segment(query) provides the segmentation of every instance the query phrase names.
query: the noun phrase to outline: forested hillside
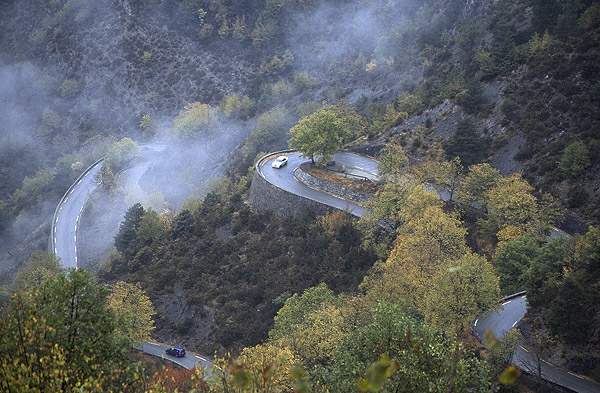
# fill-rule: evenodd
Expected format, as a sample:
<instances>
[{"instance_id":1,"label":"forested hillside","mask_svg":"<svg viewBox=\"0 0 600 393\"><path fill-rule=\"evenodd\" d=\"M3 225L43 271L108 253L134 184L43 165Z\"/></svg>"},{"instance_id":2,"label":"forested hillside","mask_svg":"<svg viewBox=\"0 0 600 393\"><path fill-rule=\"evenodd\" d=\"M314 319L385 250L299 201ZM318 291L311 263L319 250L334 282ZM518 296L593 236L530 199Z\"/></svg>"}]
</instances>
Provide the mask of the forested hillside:
<instances>
[{"instance_id":1,"label":"forested hillside","mask_svg":"<svg viewBox=\"0 0 600 393\"><path fill-rule=\"evenodd\" d=\"M596 380L600 380L600 233L600 44L600 2L593 0L333 0L31 0L10 0L0 3L0 275L4 317L1 332L2 390L25 378L35 391L73 391L81 385L102 391L192 391L418 391L522 391L508 365L517 341L552 361ZM379 159L381 180L361 189L371 195L360 221L343 212L282 218L254 211L248 195L257 156L286 147L318 154L343 148ZM34 251L46 250L52 215L61 196L86 167L105 156L97 190L84 210L81 239L95 239L95 256L82 259L97 278L85 271L61 272L55 257ZM126 365L125 347L149 336L207 354L215 353L224 370L223 385L208 385L190 374L165 371L152 379L139 364ZM499 297L526 289L529 313L503 345L491 338L481 346L468 330L474 316L497 305ZM121 312L124 287L139 295L154 316L154 326L144 325L141 337L125 328L136 311ZM138 153L151 143L166 146L146 164L147 171L130 184L127 169L141 165ZM96 318L88 320L70 312L75 298ZM554 388L522 377L517 381L540 393ZM17 336L18 326L40 333ZM49 369L35 369L35 362L53 364ZM69 329L79 324L93 330ZM94 330L102 345L95 348ZM440 199L431 186L448 197Z\"/></svg>"}]
</instances>

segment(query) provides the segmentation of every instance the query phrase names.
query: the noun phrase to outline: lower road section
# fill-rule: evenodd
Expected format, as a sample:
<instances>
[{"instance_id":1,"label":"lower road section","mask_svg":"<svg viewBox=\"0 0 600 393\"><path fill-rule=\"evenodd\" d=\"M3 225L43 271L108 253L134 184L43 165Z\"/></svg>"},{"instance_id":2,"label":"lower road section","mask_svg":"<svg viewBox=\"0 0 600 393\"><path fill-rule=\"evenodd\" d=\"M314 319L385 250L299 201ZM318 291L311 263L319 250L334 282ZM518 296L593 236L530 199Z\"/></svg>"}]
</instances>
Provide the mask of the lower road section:
<instances>
[{"instance_id":1,"label":"lower road section","mask_svg":"<svg viewBox=\"0 0 600 393\"><path fill-rule=\"evenodd\" d=\"M513 363L519 368L531 374L576 392L585 393L600 393L600 384L577 375L555 365L549 363L531 351L523 347L519 346L513 356ZM527 303L525 294L505 301L502 305L502 309L492 311L476 319L472 327L473 332L483 343L485 333L487 329L491 329L492 333L498 338L503 338L507 332L513 328L522 319L526 312L527 308Z\"/></svg>"},{"instance_id":2,"label":"lower road section","mask_svg":"<svg viewBox=\"0 0 600 393\"><path fill-rule=\"evenodd\" d=\"M144 353L164 358L187 369L191 369L195 367L198 367L210 372L212 366L212 362L200 355L191 352L187 352L185 357L178 358L171 355L167 355L165 351L170 347L160 344L148 342L143 342L141 348Z\"/></svg>"}]
</instances>

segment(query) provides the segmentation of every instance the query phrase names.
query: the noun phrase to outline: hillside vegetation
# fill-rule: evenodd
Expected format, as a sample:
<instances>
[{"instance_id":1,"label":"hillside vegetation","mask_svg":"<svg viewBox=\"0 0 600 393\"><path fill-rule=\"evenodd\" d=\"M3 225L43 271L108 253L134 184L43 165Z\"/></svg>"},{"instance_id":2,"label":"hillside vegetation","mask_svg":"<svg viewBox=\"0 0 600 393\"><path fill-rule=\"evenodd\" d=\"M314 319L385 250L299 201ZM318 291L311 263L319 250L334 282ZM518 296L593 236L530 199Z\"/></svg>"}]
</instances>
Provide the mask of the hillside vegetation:
<instances>
[{"instance_id":1,"label":"hillside vegetation","mask_svg":"<svg viewBox=\"0 0 600 393\"><path fill-rule=\"evenodd\" d=\"M100 0L9 1L0 4L0 117L0 242L8 252L1 255L2 309L0 387L17 391L174 391L415 391L458 392L519 391L517 373L507 365L517 342L524 342L532 351L591 378L600 379L600 299L598 269L600 262L600 146L598 137L600 93L600 2L593 0L379 0L375 1L261 0ZM255 213L247 197L255 160L263 153L288 147L288 141L319 163L340 146L378 158L383 181L373 186L366 216L357 220L343 212L279 219L267 213ZM129 206L120 226L83 224L89 240L97 230L114 237L115 249L100 262L92 261L101 285L86 271L61 272L55 257L33 251L46 248L52 213L61 195L89 164L106 155L100 187L87 213ZM150 334L161 341L181 343L191 350L216 354L221 382L209 385L198 370L187 373L167 369L153 377L145 375L141 364L126 364L124 348ZM519 330L502 343L490 337L483 347L469 333L472 316L496 306L499 297L526 289L530 308ZM167 144L171 158L156 154L148 173L132 186L123 179L140 145L157 140ZM126 327L135 311L121 312L124 287L139 295L155 320L135 335ZM554 389L535 377L531 388L541 392ZM555 226L573 235L548 240ZM449 196L443 200L429 190L432 184ZM151 195L141 201L139 189Z\"/></svg>"}]
</instances>

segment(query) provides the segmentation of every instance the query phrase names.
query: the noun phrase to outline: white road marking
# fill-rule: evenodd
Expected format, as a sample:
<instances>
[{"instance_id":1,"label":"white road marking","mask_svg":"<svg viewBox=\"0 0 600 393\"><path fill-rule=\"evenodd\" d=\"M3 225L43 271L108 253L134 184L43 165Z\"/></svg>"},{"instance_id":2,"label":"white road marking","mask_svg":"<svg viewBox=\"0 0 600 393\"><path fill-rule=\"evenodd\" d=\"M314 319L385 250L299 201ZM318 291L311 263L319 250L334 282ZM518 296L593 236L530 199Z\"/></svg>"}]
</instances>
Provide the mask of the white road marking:
<instances>
[{"instance_id":1,"label":"white road marking","mask_svg":"<svg viewBox=\"0 0 600 393\"><path fill-rule=\"evenodd\" d=\"M84 207L82 206L80 209L80 213L81 213Z\"/></svg>"},{"instance_id":2,"label":"white road marking","mask_svg":"<svg viewBox=\"0 0 600 393\"><path fill-rule=\"evenodd\" d=\"M521 347L525 352L529 353L529 352L526 348L522 347Z\"/></svg>"},{"instance_id":3,"label":"white road marking","mask_svg":"<svg viewBox=\"0 0 600 393\"><path fill-rule=\"evenodd\" d=\"M503 306L507 304L511 303L512 300L510 300L504 303L502 303Z\"/></svg>"},{"instance_id":4,"label":"white road marking","mask_svg":"<svg viewBox=\"0 0 600 393\"><path fill-rule=\"evenodd\" d=\"M160 344L155 343L151 342L147 342L147 344L158 346L160 346Z\"/></svg>"},{"instance_id":5,"label":"white road marking","mask_svg":"<svg viewBox=\"0 0 600 393\"><path fill-rule=\"evenodd\" d=\"M519 322L517 321L515 321L512 326L514 329L515 325Z\"/></svg>"},{"instance_id":6,"label":"white road marking","mask_svg":"<svg viewBox=\"0 0 600 393\"><path fill-rule=\"evenodd\" d=\"M57 224L59 220L59 218L57 215L56 222Z\"/></svg>"},{"instance_id":7,"label":"white road marking","mask_svg":"<svg viewBox=\"0 0 600 393\"><path fill-rule=\"evenodd\" d=\"M54 228L54 232L56 235L57 230L56 225Z\"/></svg>"},{"instance_id":8,"label":"white road marking","mask_svg":"<svg viewBox=\"0 0 600 393\"><path fill-rule=\"evenodd\" d=\"M81 182L83 178L81 179L77 182L77 184L78 186Z\"/></svg>"},{"instance_id":9,"label":"white road marking","mask_svg":"<svg viewBox=\"0 0 600 393\"><path fill-rule=\"evenodd\" d=\"M54 237L54 244L56 244L56 237Z\"/></svg>"},{"instance_id":10,"label":"white road marking","mask_svg":"<svg viewBox=\"0 0 600 393\"><path fill-rule=\"evenodd\" d=\"M77 241L77 237L75 234L74 239L75 243Z\"/></svg>"},{"instance_id":11,"label":"white road marking","mask_svg":"<svg viewBox=\"0 0 600 393\"><path fill-rule=\"evenodd\" d=\"M55 246L54 251L55 255L57 253L57 249Z\"/></svg>"},{"instance_id":12,"label":"white road marking","mask_svg":"<svg viewBox=\"0 0 600 393\"><path fill-rule=\"evenodd\" d=\"M207 361L207 359L203 358L203 357L195 355L195 357L203 361Z\"/></svg>"},{"instance_id":13,"label":"white road marking","mask_svg":"<svg viewBox=\"0 0 600 393\"><path fill-rule=\"evenodd\" d=\"M478 320L477 318L475 322L474 321L474 326L477 326Z\"/></svg>"},{"instance_id":14,"label":"white road marking","mask_svg":"<svg viewBox=\"0 0 600 393\"><path fill-rule=\"evenodd\" d=\"M75 225L74 230L75 231L77 231L77 225Z\"/></svg>"},{"instance_id":15,"label":"white road marking","mask_svg":"<svg viewBox=\"0 0 600 393\"><path fill-rule=\"evenodd\" d=\"M578 375L571 372L568 372L568 374L569 374L583 380L584 378Z\"/></svg>"}]
</instances>

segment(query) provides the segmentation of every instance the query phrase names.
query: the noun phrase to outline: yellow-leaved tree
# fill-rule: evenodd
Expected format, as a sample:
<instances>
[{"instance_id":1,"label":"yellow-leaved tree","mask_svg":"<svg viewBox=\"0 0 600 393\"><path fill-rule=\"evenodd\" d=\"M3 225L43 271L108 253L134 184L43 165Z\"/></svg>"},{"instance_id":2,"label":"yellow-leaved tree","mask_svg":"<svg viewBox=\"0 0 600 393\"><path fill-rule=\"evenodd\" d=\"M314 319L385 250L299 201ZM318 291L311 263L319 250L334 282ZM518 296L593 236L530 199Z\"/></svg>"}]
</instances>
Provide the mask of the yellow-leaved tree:
<instances>
[{"instance_id":1,"label":"yellow-leaved tree","mask_svg":"<svg viewBox=\"0 0 600 393\"><path fill-rule=\"evenodd\" d=\"M467 327L474 316L483 311L492 309L496 306L500 296L499 279L494 272L494 267L485 257L468 252L447 268L441 271L432 282L431 289L427 295L426 301L425 314L426 321L436 327L458 334Z\"/></svg>"},{"instance_id":2,"label":"yellow-leaved tree","mask_svg":"<svg viewBox=\"0 0 600 393\"><path fill-rule=\"evenodd\" d=\"M118 333L130 338L135 345L139 345L150 337L150 333L154 328L154 324L152 318L155 313L153 306L149 298L142 289L139 283L133 284L122 281L119 281L112 286L112 290L108 297L108 304L117 314L119 323L116 329Z\"/></svg>"},{"instance_id":3,"label":"yellow-leaved tree","mask_svg":"<svg viewBox=\"0 0 600 393\"><path fill-rule=\"evenodd\" d=\"M432 285L433 279L453 261L462 256L466 251L465 239L466 231L459 219L436 206L430 206L400 228L393 248L386 262L375 265L363 282L362 288L367 291L367 297L374 299L382 299L390 301L395 301L402 297L409 305L424 308L426 294Z\"/></svg>"},{"instance_id":4,"label":"yellow-leaved tree","mask_svg":"<svg viewBox=\"0 0 600 393\"><path fill-rule=\"evenodd\" d=\"M217 123L218 119L216 110L209 105L198 102L194 102L185 106L185 110L180 112L173 121L173 132L178 136L182 138L188 138L196 136L209 130L209 128Z\"/></svg>"},{"instance_id":5,"label":"yellow-leaved tree","mask_svg":"<svg viewBox=\"0 0 600 393\"><path fill-rule=\"evenodd\" d=\"M237 359L232 370L232 375L237 384L233 384L233 387L247 393L257 393L268 392L272 393L289 392L294 391L294 380L291 375L292 369L298 362L298 360L289 348L281 348L271 344L264 344L251 347L245 348Z\"/></svg>"}]
</instances>

